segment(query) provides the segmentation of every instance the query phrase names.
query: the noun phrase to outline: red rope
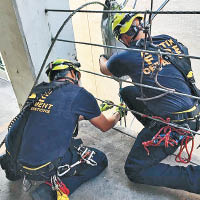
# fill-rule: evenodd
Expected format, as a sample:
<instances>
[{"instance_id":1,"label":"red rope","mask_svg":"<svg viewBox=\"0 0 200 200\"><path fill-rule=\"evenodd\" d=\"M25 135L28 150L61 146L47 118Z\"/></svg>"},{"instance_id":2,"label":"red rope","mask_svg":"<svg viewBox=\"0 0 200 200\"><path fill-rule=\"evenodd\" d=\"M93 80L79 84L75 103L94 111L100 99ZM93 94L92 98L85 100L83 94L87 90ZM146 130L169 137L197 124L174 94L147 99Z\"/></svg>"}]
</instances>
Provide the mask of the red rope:
<instances>
[{"instance_id":1,"label":"red rope","mask_svg":"<svg viewBox=\"0 0 200 200\"><path fill-rule=\"evenodd\" d=\"M194 139L191 133L191 132L173 127L168 124L167 125L161 128L151 140L143 142L142 144L147 152L148 155L151 153L147 147L152 146L160 146L163 141L166 148L170 145L171 146L178 145L177 141L176 141L170 136L171 132L175 132L179 134L184 136L182 140L181 141L180 149L178 154L175 159L177 161L175 162L189 163L191 159L194 146ZM167 118L165 121L163 118L155 116L152 117L152 118L161 120L166 123L170 123L170 118ZM187 145L190 140L192 140L192 146L190 152L189 151ZM185 148L188 158L182 158L182 153ZM161 133L165 133L161 135Z\"/></svg>"}]
</instances>

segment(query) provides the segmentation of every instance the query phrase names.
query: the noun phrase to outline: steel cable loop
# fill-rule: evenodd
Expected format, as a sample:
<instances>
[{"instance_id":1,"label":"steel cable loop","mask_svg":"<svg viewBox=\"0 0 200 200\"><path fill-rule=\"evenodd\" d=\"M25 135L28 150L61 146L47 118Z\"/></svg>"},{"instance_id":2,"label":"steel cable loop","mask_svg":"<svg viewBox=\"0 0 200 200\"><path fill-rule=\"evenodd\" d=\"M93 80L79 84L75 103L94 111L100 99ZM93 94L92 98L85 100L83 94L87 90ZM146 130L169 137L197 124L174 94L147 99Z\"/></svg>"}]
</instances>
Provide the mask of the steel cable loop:
<instances>
[{"instance_id":1,"label":"steel cable loop","mask_svg":"<svg viewBox=\"0 0 200 200\"><path fill-rule=\"evenodd\" d=\"M172 122L168 123L156 118L153 118L153 117L146 114L141 113L134 110L131 110L127 108L125 108L116 104L112 104L113 106L121 108L127 110L125 111L129 111L136 114L142 116L140 117L144 117L158 122L171 126L176 128L185 130L195 134L200 135L200 133L197 132L187 128L181 126L177 124L171 123ZM106 101L95 97L95 99L104 103L105 102L106 104Z\"/></svg>"},{"instance_id":2,"label":"steel cable loop","mask_svg":"<svg viewBox=\"0 0 200 200\"><path fill-rule=\"evenodd\" d=\"M147 53L156 54L156 55L160 53L158 51L154 51L141 49L129 48L123 47L119 47L108 45L99 44L84 42L74 41L62 39L59 38L59 39L56 40L58 41L72 43L82 44L86 45L90 45L100 47L110 48L124 50L132 51L141 52ZM173 56L184 57L194 59L200 59L200 57L198 56L194 56L182 54L174 54L172 53L162 52L162 55Z\"/></svg>"},{"instance_id":3,"label":"steel cable loop","mask_svg":"<svg viewBox=\"0 0 200 200\"><path fill-rule=\"evenodd\" d=\"M101 13L99 14L106 13L134 13L132 14L138 13L138 12L142 14L146 13L149 14L182 14L180 15L185 14L200 14L200 11L149 11L151 10L143 11L145 10L141 11L129 11L113 10L101 10L103 11L97 10L78 10L77 12L94 13ZM45 9L46 14L48 12L73 12L77 10L59 9Z\"/></svg>"}]
</instances>

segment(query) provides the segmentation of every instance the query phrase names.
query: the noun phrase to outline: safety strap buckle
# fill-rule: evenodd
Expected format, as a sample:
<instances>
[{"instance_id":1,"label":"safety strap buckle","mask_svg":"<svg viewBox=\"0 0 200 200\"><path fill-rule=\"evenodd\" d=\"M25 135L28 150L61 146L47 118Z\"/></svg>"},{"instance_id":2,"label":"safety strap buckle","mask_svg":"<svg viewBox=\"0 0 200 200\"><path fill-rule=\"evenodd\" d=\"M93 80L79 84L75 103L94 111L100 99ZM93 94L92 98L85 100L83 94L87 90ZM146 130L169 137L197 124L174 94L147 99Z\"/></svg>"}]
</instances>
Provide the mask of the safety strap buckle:
<instances>
[{"instance_id":1,"label":"safety strap buckle","mask_svg":"<svg viewBox=\"0 0 200 200\"><path fill-rule=\"evenodd\" d=\"M77 147L79 148L75 148L77 149L77 153L80 155L81 159L73 164L72 165L66 164L58 167L57 170L57 176L61 177L68 173L71 169L80 164L85 162L87 164L93 166L97 166L97 161L96 163L93 159L93 157L96 153L95 152L90 150L89 148L81 146Z\"/></svg>"},{"instance_id":2,"label":"safety strap buckle","mask_svg":"<svg viewBox=\"0 0 200 200\"><path fill-rule=\"evenodd\" d=\"M96 153L95 152L90 150L89 148L81 146L79 146L77 150L81 157L83 161L84 161L88 164L92 166L97 166L97 161L96 163L93 159L93 157Z\"/></svg>"},{"instance_id":3,"label":"safety strap buckle","mask_svg":"<svg viewBox=\"0 0 200 200\"><path fill-rule=\"evenodd\" d=\"M27 179L26 176L24 176L23 181L23 189L26 193L32 186L32 184L31 180Z\"/></svg>"},{"instance_id":4,"label":"safety strap buckle","mask_svg":"<svg viewBox=\"0 0 200 200\"><path fill-rule=\"evenodd\" d=\"M59 166L57 170L57 175L61 177L62 176L63 176L67 173L74 167L80 164L81 162L82 161L78 161L73 164L72 165L66 164L62 166Z\"/></svg>"}]
</instances>

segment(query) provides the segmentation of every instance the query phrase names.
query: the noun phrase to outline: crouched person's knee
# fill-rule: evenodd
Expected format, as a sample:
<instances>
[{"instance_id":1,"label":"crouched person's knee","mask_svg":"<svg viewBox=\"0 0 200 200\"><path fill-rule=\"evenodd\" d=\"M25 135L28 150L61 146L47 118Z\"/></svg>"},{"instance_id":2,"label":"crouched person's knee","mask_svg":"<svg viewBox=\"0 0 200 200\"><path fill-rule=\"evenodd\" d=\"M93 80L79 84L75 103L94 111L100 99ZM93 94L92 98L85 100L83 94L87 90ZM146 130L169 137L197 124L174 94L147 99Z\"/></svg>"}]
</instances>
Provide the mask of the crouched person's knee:
<instances>
[{"instance_id":1,"label":"crouched person's knee","mask_svg":"<svg viewBox=\"0 0 200 200\"><path fill-rule=\"evenodd\" d=\"M103 168L101 169L105 169L108 165L108 161L106 156L105 153L104 153L101 151L95 148L90 148L90 150L93 150L95 152L94 159L98 166L99 165Z\"/></svg>"},{"instance_id":2,"label":"crouched person's knee","mask_svg":"<svg viewBox=\"0 0 200 200\"><path fill-rule=\"evenodd\" d=\"M143 168L142 166L133 161L127 160L124 167L125 173L130 181L134 182L135 183L142 183L142 176L140 174L142 173L140 173Z\"/></svg>"},{"instance_id":3,"label":"crouched person's knee","mask_svg":"<svg viewBox=\"0 0 200 200\"><path fill-rule=\"evenodd\" d=\"M5 171L6 177L8 180L15 181L21 179L22 175L21 174L16 168L14 165L14 164L11 160L8 154L6 154L0 157L0 162L1 168Z\"/></svg>"}]
</instances>

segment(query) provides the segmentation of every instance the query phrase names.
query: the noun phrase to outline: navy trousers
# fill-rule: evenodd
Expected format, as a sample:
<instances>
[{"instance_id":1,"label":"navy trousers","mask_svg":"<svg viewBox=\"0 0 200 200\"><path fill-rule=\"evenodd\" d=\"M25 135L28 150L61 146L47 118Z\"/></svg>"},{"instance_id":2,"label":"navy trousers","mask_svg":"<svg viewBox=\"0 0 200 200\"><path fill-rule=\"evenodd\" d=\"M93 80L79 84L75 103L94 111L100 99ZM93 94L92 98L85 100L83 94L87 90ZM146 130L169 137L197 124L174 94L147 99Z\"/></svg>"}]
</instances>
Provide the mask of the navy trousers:
<instances>
[{"instance_id":1,"label":"navy trousers","mask_svg":"<svg viewBox=\"0 0 200 200\"><path fill-rule=\"evenodd\" d=\"M108 162L107 158L105 154L99 150L90 147L89 149L95 151L96 154L94 155L93 159L96 163L97 161L97 166L92 166L85 163L81 164L77 166L75 175L69 176L63 176L61 179L66 186L67 186L70 191L70 194L76 190L81 184L97 176L107 167L108 163ZM80 156L78 156L78 160L80 160Z\"/></svg>"},{"instance_id":2,"label":"navy trousers","mask_svg":"<svg viewBox=\"0 0 200 200\"><path fill-rule=\"evenodd\" d=\"M176 189L180 189L191 192L200 194L200 166L196 166L188 165L187 167L179 166L171 166L168 164L159 163L169 155L173 154L179 146L165 148L164 146L152 147L147 148L151 151L149 156L141 143L145 141L151 140L153 136L158 132L148 128L144 128L138 135L136 140L127 158L125 165L125 172L128 178L133 182L143 184L166 187ZM120 93L121 97L130 109L143 113L145 112L145 105L140 101L136 100L136 97L140 96L139 93L140 93L139 89L133 86L129 86L122 89ZM144 126L148 127L149 119L143 119L139 116L135 115L138 120L142 122Z\"/></svg>"}]
</instances>

